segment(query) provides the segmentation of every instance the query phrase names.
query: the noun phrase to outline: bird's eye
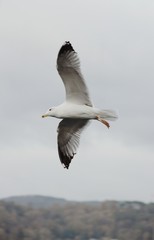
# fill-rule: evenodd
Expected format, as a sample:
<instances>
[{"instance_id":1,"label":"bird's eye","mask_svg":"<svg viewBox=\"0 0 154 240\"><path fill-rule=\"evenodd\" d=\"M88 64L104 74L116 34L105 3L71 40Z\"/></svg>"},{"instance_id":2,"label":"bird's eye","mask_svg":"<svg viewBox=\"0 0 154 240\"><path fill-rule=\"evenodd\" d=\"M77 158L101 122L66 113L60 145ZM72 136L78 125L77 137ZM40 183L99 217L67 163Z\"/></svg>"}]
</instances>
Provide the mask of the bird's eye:
<instances>
[{"instance_id":1,"label":"bird's eye","mask_svg":"<svg viewBox=\"0 0 154 240\"><path fill-rule=\"evenodd\" d=\"M49 111L53 110L51 109L50 107Z\"/></svg>"}]
</instances>

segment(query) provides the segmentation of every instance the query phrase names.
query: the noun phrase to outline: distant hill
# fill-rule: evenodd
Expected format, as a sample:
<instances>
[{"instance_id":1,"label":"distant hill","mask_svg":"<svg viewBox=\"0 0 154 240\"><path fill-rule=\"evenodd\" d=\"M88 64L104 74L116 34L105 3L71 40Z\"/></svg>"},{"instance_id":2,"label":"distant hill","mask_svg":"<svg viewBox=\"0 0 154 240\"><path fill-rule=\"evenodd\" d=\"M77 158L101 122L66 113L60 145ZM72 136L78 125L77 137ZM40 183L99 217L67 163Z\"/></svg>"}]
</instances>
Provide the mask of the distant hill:
<instances>
[{"instance_id":1,"label":"distant hill","mask_svg":"<svg viewBox=\"0 0 154 240\"><path fill-rule=\"evenodd\" d=\"M56 204L61 205L59 206L63 206L65 205L69 202L70 204L70 201L68 201L62 198L58 198L46 196L36 195L27 195L23 196L14 196L2 199L5 202L12 202L16 204L21 206L25 206L35 208L47 208L51 207Z\"/></svg>"},{"instance_id":2,"label":"distant hill","mask_svg":"<svg viewBox=\"0 0 154 240\"><path fill-rule=\"evenodd\" d=\"M63 199L45 196L34 195L30 195L26 196L11 197L0 200L0 240L35 240L33 239L42 240L52 239L59 240L112 240L153 240L154 232L154 203L145 204L145 203L135 201L131 202L127 201L121 202L116 201L92 202L86 202L68 201Z\"/></svg>"},{"instance_id":3,"label":"distant hill","mask_svg":"<svg viewBox=\"0 0 154 240\"><path fill-rule=\"evenodd\" d=\"M86 202L71 201L61 198L52 197L48 196L36 195L24 195L22 196L13 196L6 198L1 199L2 201L7 202L11 202L21 206L24 206L34 208L49 208L53 206L54 205L58 205L63 206L69 204L80 204L78 203L87 204L92 206L96 206L101 204L101 202L97 201L84 201Z\"/></svg>"},{"instance_id":4,"label":"distant hill","mask_svg":"<svg viewBox=\"0 0 154 240\"><path fill-rule=\"evenodd\" d=\"M0 199L5 202L11 203L11 202L17 205L29 207L34 208L49 208L53 206L54 205L64 206L70 204L79 205L77 204L87 205L95 207L95 206L99 206L104 202L98 201L72 201L61 198L51 197L52 196L33 195L25 195L21 196L13 196L6 198ZM104 201L107 202L110 206L110 204L112 205L113 203L122 208L126 208L130 207L134 209L140 209L143 205L144 207L145 203L133 201L118 201Z\"/></svg>"}]
</instances>

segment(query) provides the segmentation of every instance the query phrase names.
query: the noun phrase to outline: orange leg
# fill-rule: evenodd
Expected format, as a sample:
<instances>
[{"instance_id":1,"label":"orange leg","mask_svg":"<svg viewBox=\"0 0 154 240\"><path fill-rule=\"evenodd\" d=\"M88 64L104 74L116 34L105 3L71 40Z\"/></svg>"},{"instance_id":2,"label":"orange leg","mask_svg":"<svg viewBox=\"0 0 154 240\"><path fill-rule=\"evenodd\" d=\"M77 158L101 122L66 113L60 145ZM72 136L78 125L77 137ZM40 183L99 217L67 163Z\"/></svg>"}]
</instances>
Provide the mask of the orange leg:
<instances>
[{"instance_id":1,"label":"orange leg","mask_svg":"<svg viewBox=\"0 0 154 240\"><path fill-rule=\"evenodd\" d=\"M98 116L96 116L96 119L102 123L108 128L110 127L109 123L105 120L103 119Z\"/></svg>"}]
</instances>

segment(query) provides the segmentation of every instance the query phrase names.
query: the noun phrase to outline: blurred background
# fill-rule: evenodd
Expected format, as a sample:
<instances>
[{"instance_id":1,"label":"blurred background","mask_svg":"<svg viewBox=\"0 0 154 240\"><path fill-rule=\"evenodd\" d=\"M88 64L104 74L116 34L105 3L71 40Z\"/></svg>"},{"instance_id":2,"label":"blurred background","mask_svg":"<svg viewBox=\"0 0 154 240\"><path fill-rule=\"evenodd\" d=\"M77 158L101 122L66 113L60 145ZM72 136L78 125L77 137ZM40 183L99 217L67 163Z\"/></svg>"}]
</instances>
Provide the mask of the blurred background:
<instances>
[{"instance_id":1,"label":"blurred background","mask_svg":"<svg viewBox=\"0 0 154 240\"><path fill-rule=\"evenodd\" d=\"M154 129L153 125L154 119L154 72L153 68L154 56L153 44L154 40L154 1L126 0L95 0L75 1L29 0L25 1L17 0L0 0L0 7L0 122L0 198L16 195L43 195L59 197L71 200L86 201L100 200L137 201L149 202L154 201L154 190L153 186L154 178ZM119 119L112 123L109 130L98 122L93 121L84 132L81 137L80 147L70 166L69 170L64 169L59 160L57 150L57 136L56 129L60 120L54 118L42 119L41 115L50 107L58 105L64 101L65 95L63 84L56 70L56 62L57 54L61 46L66 40L71 42L81 61L81 68L95 106L106 109L114 109L118 111Z\"/></svg>"}]
</instances>

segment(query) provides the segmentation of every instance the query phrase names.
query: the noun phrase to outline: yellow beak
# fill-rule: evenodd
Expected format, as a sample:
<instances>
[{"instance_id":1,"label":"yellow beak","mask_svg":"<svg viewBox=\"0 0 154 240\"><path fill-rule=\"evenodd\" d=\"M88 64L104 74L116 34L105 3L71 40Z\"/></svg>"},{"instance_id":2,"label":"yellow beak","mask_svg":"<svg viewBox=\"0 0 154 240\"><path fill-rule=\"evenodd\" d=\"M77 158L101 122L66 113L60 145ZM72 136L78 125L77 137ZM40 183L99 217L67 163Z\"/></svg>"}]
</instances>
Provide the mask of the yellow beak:
<instances>
[{"instance_id":1,"label":"yellow beak","mask_svg":"<svg viewBox=\"0 0 154 240\"><path fill-rule=\"evenodd\" d=\"M42 118L49 117L47 116L49 115L46 114L42 115Z\"/></svg>"}]
</instances>

